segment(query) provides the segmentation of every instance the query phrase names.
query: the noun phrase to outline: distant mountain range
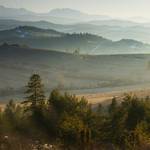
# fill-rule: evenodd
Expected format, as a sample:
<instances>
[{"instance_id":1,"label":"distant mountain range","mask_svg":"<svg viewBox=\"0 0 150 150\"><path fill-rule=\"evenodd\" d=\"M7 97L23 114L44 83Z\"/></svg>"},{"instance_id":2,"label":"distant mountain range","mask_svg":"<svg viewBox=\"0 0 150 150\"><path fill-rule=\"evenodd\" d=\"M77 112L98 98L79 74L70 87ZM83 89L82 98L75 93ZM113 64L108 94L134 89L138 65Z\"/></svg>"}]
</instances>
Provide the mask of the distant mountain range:
<instances>
[{"instance_id":1,"label":"distant mountain range","mask_svg":"<svg viewBox=\"0 0 150 150\"><path fill-rule=\"evenodd\" d=\"M52 49L58 51L73 53L77 50L81 53L86 54L120 54L141 53L150 53L150 45L134 40L127 39L123 39L118 41L114 41L95 35L86 33L82 33L78 34L77 33L71 34L69 34L48 29L42 29L34 27L26 26L21 26L13 29L0 31L0 44L2 44L6 42L10 44L18 44L25 45L34 48L48 49L46 50Z\"/></svg>"},{"instance_id":2,"label":"distant mountain range","mask_svg":"<svg viewBox=\"0 0 150 150\"><path fill-rule=\"evenodd\" d=\"M0 30L6 30L15 28L19 26L31 26L44 29L51 29L56 30L60 32L69 33L85 33L96 34L103 37L114 40L129 39L134 39L140 41L147 42L145 43L150 43L150 24L147 23L143 24L136 23L127 21L117 20L107 20L96 21L92 21L85 23L81 23L70 25L55 24L50 22L44 21L35 21L37 22L31 21L19 21L15 20L3 19L4 20L0 20Z\"/></svg>"},{"instance_id":3,"label":"distant mountain range","mask_svg":"<svg viewBox=\"0 0 150 150\"><path fill-rule=\"evenodd\" d=\"M110 18L112 17L97 15L91 15L75 10L67 8L61 9L54 9L47 13L42 13L42 14L29 11L23 8L18 9L14 8L8 8L0 5L0 43L6 42L11 43L17 43L30 46L34 48L51 49L62 51L67 51L72 52L79 48L81 53L99 54L112 53L149 53L149 45L143 43L150 43L150 23L138 23L130 21L114 19ZM133 39L131 40L125 40L127 39ZM137 42L141 40L143 42Z\"/></svg>"},{"instance_id":4,"label":"distant mountain range","mask_svg":"<svg viewBox=\"0 0 150 150\"><path fill-rule=\"evenodd\" d=\"M126 20L130 20L128 21L127 21L130 25L131 23L135 24L135 22L150 22L150 19L146 18L138 17L133 17L124 19L116 18L105 15L93 15L82 12L78 10L67 8L59 8L53 9L46 13L36 13L28 10L24 8L9 8L4 6L0 6L0 19L11 19L25 21L42 21L40 20L52 22L58 24L70 24L88 22L92 21L92 23L96 24L99 22L97 21L103 20L107 21L108 20L121 20L126 22Z\"/></svg>"},{"instance_id":5,"label":"distant mountain range","mask_svg":"<svg viewBox=\"0 0 150 150\"><path fill-rule=\"evenodd\" d=\"M25 21L25 20L32 21L38 21L43 20L52 22L62 24L70 24L74 23L87 21L94 20L101 20L110 19L110 17L109 16L99 15L91 15L84 13L80 12L80 11L67 8L60 9L56 9L49 11L51 12L45 13L38 13L32 12L23 8L18 9L16 8L9 8L2 6L0 6L0 19L15 19Z\"/></svg>"}]
</instances>

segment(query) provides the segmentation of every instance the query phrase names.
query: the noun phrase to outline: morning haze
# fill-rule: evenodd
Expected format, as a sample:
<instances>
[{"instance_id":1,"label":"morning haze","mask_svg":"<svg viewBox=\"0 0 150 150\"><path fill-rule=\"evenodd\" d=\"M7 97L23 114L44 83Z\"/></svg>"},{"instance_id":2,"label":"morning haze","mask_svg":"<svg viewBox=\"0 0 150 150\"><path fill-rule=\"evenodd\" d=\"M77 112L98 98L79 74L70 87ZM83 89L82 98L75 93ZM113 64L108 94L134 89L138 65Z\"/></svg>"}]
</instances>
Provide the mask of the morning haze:
<instances>
[{"instance_id":1,"label":"morning haze","mask_svg":"<svg viewBox=\"0 0 150 150\"><path fill-rule=\"evenodd\" d=\"M150 1L148 0L87 0L41 0L1 0L0 3L0 5L4 5L9 7L26 8L33 11L38 12L47 12L54 8L70 8L75 9L86 12L87 13L94 14L109 15L115 17L122 17L120 18L137 16L149 18L150 11L149 7L150 5Z\"/></svg>"},{"instance_id":2,"label":"morning haze","mask_svg":"<svg viewBox=\"0 0 150 150\"><path fill-rule=\"evenodd\" d=\"M150 0L0 0L0 150L150 150L150 14Z\"/></svg>"}]
</instances>

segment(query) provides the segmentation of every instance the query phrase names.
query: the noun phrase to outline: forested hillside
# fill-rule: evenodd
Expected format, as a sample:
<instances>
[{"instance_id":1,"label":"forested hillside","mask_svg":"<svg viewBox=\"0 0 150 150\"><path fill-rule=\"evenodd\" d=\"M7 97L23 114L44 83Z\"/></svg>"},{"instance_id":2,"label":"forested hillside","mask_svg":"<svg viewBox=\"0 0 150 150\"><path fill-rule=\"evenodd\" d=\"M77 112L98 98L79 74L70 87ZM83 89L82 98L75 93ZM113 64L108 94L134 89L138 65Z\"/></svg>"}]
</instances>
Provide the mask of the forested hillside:
<instances>
[{"instance_id":1,"label":"forested hillside","mask_svg":"<svg viewBox=\"0 0 150 150\"><path fill-rule=\"evenodd\" d=\"M74 33L72 34L60 32L54 30L48 29L43 29L30 26L20 26L13 29L6 30L0 31L0 44L2 44L6 42L10 44L16 44L25 45L34 48L50 50L48 49L59 51L72 53L77 50L82 54L100 55L101 54L129 54L150 53L150 45L148 44L142 43L142 42L130 39L123 39L118 41L114 41L104 38L104 37L91 34L85 32L83 33Z\"/></svg>"}]
</instances>

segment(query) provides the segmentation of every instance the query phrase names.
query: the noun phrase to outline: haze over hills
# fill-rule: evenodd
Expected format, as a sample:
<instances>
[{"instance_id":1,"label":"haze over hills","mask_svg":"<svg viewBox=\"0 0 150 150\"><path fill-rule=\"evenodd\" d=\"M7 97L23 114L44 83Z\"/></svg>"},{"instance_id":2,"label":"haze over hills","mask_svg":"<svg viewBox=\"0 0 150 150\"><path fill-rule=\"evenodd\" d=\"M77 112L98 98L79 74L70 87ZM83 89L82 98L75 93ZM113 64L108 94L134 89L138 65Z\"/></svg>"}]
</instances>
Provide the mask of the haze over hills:
<instances>
[{"instance_id":1,"label":"haze over hills","mask_svg":"<svg viewBox=\"0 0 150 150\"><path fill-rule=\"evenodd\" d=\"M118 19L110 19L108 20L93 20L88 22L89 24L98 25L105 25L112 26L127 27L139 26L142 25L140 26L144 25L144 24L131 21Z\"/></svg>"},{"instance_id":2,"label":"haze over hills","mask_svg":"<svg viewBox=\"0 0 150 150\"><path fill-rule=\"evenodd\" d=\"M94 21L94 23L91 21L92 22L74 24L72 25L67 25L55 24L50 22L44 21L36 21L38 22L30 21L21 21L4 19L2 20L0 20L0 30L6 30L18 27L19 26L31 26L40 28L45 29L51 29L56 30L60 32L69 33L85 33L96 34L112 40L131 39L133 39L144 42L149 43L150 43L150 35L149 37L150 31L150 24L139 24L132 22L117 20ZM99 24L100 25L95 25L95 24Z\"/></svg>"},{"instance_id":3,"label":"haze over hills","mask_svg":"<svg viewBox=\"0 0 150 150\"><path fill-rule=\"evenodd\" d=\"M17 97L18 93L22 93L24 86L28 79L31 74L35 72L40 74L44 80L44 83L46 87L46 91L49 93L50 90L54 88L78 90L82 93L85 89L89 89L94 92L94 88L99 88L99 90L103 91L118 87L122 87L133 85L140 85L145 84L150 81L149 70L150 55L105 55L101 56L80 55L76 55L64 53L53 51L48 51L37 49L26 48L18 45L5 45L0 46L0 70L1 74L0 83L0 98L6 99L10 96ZM4 96L8 96L7 98Z\"/></svg>"},{"instance_id":4,"label":"haze over hills","mask_svg":"<svg viewBox=\"0 0 150 150\"><path fill-rule=\"evenodd\" d=\"M86 33L74 34L67 34L53 30L36 28L36 27L25 26L21 26L13 29L0 31L0 44L4 43L5 42L12 44L16 44L26 45L33 48L50 49L66 52L72 53L77 49L79 53L86 54L95 54L93 55L100 54L121 54L142 53L150 53L150 45L134 40L127 39L123 39L118 41L114 41L95 35Z\"/></svg>"},{"instance_id":5,"label":"haze over hills","mask_svg":"<svg viewBox=\"0 0 150 150\"><path fill-rule=\"evenodd\" d=\"M50 22L44 21L23 21L8 19L0 19L0 30L7 30L15 28L21 26L31 26L44 29L50 29L57 30L62 32L70 28L71 26L72 25L67 25L55 24Z\"/></svg>"},{"instance_id":6,"label":"haze over hills","mask_svg":"<svg viewBox=\"0 0 150 150\"><path fill-rule=\"evenodd\" d=\"M23 8L18 9L16 8L8 8L0 5L0 44L3 44L5 42L12 44L18 44L25 45L34 48L48 49L46 50L52 49L58 51L67 52L72 53L77 50L79 52L83 54L122 54L145 53L150 53L150 45L144 43L150 43L150 36L149 38L150 30L150 23L136 23L136 22L119 19L113 19L109 16L93 15L87 14L77 10L69 9L71 8L54 9L46 13L37 13L27 10ZM57 20L60 24L56 24ZM19 20L13 20L17 18ZM75 23L73 24L67 24L69 23ZM47 22L50 20L52 22Z\"/></svg>"},{"instance_id":7,"label":"haze over hills","mask_svg":"<svg viewBox=\"0 0 150 150\"><path fill-rule=\"evenodd\" d=\"M18 9L14 8L9 8L2 6L0 6L0 30L5 30L15 28L19 26L32 26L45 29L51 29L66 33L81 33L79 32L86 33L95 34L116 41L123 39L132 39L140 41L147 43L150 43L150 24L149 22L145 23L134 22L130 17L129 20L126 20L117 18L113 18L108 16L98 15L92 15L84 13L80 11L68 8L56 9L54 9L46 13L37 13L30 11L27 10L23 8ZM133 20L138 19L140 19L140 17L133 17Z\"/></svg>"},{"instance_id":8,"label":"haze over hills","mask_svg":"<svg viewBox=\"0 0 150 150\"><path fill-rule=\"evenodd\" d=\"M0 149L7 150L71 150L116 150L150 150L150 35L150 20L145 17L150 17L149 2L138 1L134 0L130 1L112 0L53 0L1 0L0 3L6 6L0 6ZM100 14L109 14L115 16L120 16L120 18L115 18L105 15L95 15L94 12ZM146 18L131 16L140 15ZM132 17L126 20L127 15Z\"/></svg>"},{"instance_id":9,"label":"haze over hills","mask_svg":"<svg viewBox=\"0 0 150 150\"><path fill-rule=\"evenodd\" d=\"M58 24L72 24L84 22L90 22L93 24L99 24L98 22L102 20L102 22L105 21L106 21L105 23L110 20L112 20L113 24L117 24L113 22L116 22L120 24L119 21L121 22L121 25L124 21L124 24L132 25L136 25L142 23L150 22L150 19L145 18L141 17L136 17L126 18L117 18L105 15L97 15L89 14L82 12L81 11L69 8L57 8L53 9L48 12L42 13L36 13L28 10L24 8L9 8L1 5L0 8L0 19L11 19L25 21L40 21L42 20L52 22ZM99 23L102 24L101 22ZM109 21L107 24L108 25ZM146 21L143 21L144 20Z\"/></svg>"},{"instance_id":10,"label":"haze over hills","mask_svg":"<svg viewBox=\"0 0 150 150\"><path fill-rule=\"evenodd\" d=\"M60 9L56 9L49 11L51 12L43 13L34 13L36 12L29 11L23 8L17 9L13 8L9 8L2 6L0 6L0 19L15 19L25 21L38 21L42 20L49 21L56 23L63 24L70 24L80 22L89 21L94 19L99 20L110 19L110 17L101 15L91 15L84 13L80 12L80 11L67 8Z\"/></svg>"},{"instance_id":11,"label":"haze over hills","mask_svg":"<svg viewBox=\"0 0 150 150\"><path fill-rule=\"evenodd\" d=\"M42 29L30 26L20 26L18 27L17 27L13 29L0 31L1 33L0 37L1 39L5 39L10 38L8 39L15 38L36 38L40 37L38 38L51 37L59 37L65 35L62 33L58 32L54 30L48 29Z\"/></svg>"},{"instance_id":12,"label":"haze over hills","mask_svg":"<svg viewBox=\"0 0 150 150\"><path fill-rule=\"evenodd\" d=\"M0 16L4 18L10 17L14 17L21 16L19 17L26 15L33 15L35 14L31 11L27 10L23 8L18 9L14 8L8 8L4 6L0 6Z\"/></svg>"},{"instance_id":13,"label":"haze over hills","mask_svg":"<svg viewBox=\"0 0 150 150\"><path fill-rule=\"evenodd\" d=\"M59 8L55 9L54 9L49 12L50 15L53 16L66 18L71 19L78 20L78 22L83 22L91 20L96 20L94 19L99 20L104 20L111 19L111 17L104 15L92 15L84 13L80 11L68 8L63 8L61 9Z\"/></svg>"}]
</instances>

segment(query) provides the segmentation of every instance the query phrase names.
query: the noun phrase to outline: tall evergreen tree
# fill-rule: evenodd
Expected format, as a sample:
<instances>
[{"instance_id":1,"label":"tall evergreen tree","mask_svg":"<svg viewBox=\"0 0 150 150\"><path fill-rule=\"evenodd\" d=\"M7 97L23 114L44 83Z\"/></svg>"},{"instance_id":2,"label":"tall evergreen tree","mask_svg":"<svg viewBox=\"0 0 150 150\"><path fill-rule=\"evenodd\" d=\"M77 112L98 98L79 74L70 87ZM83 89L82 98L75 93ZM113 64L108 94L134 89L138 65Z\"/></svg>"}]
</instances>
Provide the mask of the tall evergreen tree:
<instances>
[{"instance_id":1,"label":"tall evergreen tree","mask_svg":"<svg viewBox=\"0 0 150 150\"><path fill-rule=\"evenodd\" d=\"M115 97L112 99L112 101L108 108L109 113L112 114L114 113L117 107L117 101Z\"/></svg>"},{"instance_id":2,"label":"tall evergreen tree","mask_svg":"<svg viewBox=\"0 0 150 150\"><path fill-rule=\"evenodd\" d=\"M27 89L25 93L26 95L27 93L26 101L23 103L30 103L32 108L34 108L39 105L43 104L45 100L44 87L44 86L41 81L41 77L37 74L33 74L30 78L30 79L26 87Z\"/></svg>"}]
</instances>

